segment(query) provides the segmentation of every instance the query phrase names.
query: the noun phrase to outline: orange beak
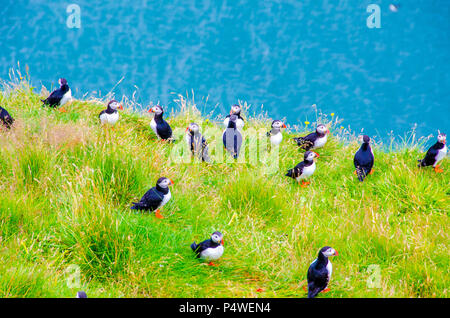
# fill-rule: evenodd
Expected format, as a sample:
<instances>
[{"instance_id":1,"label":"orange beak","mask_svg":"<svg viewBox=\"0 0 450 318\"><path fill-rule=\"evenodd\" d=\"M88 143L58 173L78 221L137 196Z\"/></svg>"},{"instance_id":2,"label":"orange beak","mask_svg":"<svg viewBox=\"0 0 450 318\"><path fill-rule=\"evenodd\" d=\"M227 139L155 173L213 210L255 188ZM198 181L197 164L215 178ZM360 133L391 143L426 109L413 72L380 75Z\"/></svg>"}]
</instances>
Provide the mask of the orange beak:
<instances>
[{"instance_id":1,"label":"orange beak","mask_svg":"<svg viewBox=\"0 0 450 318\"><path fill-rule=\"evenodd\" d=\"M316 155L317 159L319 156L319 154L315 152L312 152Z\"/></svg>"},{"instance_id":2,"label":"orange beak","mask_svg":"<svg viewBox=\"0 0 450 318\"><path fill-rule=\"evenodd\" d=\"M283 128L287 128L285 124L283 123L282 129Z\"/></svg>"},{"instance_id":3,"label":"orange beak","mask_svg":"<svg viewBox=\"0 0 450 318\"><path fill-rule=\"evenodd\" d=\"M120 111L121 110L123 110L123 105L121 103L119 106Z\"/></svg>"},{"instance_id":4,"label":"orange beak","mask_svg":"<svg viewBox=\"0 0 450 318\"><path fill-rule=\"evenodd\" d=\"M188 126L185 131L186 133L189 129L189 128Z\"/></svg>"},{"instance_id":5,"label":"orange beak","mask_svg":"<svg viewBox=\"0 0 450 318\"><path fill-rule=\"evenodd\" d=\"M221 243L223 246L224 244L224 240L222 238Z\"/></svg>"},{"instance_id":6,"label":"orange beak","mask_svg":"<svg viewBox=\"0 0 450 318\"><path fill-rule=\"evenodd\" d=\"M168 179L170 180L172 185L174 184L174 181L172 179Z\"/></svg>"},{"instance_id":7,"label":"orange beak","mask_svg":"<svg viewBox=\"0 0 450 318\"><path fill-rule=\"evenodd\" d=\"M153 108L151 108L147 111L150 112L154 113L153 112Z\"/></svg>"},{"instance_id":8,"label":"orange beak","mask_svg":"<svg viewBox=\"0 0 450 318\"><path fill-rule=\"evenodd\" d=\"M339 255L337 251L335 249L335 256L338 256Z\"/></svg>"},{"instance_id":9,"label":"orange beak","mask_svg":"<svg viewBox=\"0 0 450 318\"><path fill-rule=\"evenodd\" d=\"M327 130L327 134L330 134L330 130L328 128Z\"/></svg>"}]
</instances>

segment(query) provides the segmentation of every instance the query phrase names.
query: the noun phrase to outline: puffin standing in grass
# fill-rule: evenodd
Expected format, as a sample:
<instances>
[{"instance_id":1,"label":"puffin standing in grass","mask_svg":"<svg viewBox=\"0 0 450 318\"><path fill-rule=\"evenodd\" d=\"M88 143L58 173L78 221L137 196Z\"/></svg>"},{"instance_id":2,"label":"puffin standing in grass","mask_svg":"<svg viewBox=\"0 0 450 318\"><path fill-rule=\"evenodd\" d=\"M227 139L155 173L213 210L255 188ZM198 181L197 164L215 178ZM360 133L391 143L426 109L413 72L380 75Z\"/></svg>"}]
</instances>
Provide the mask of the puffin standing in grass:
<instances>
[{"instance_id":1,"label":"puffin standing in grass","mask_svg":"<svg viewBox=\"0 0 450 318\"><path fill-rule=\"evenodd\" d=\"M99 117L101 124L108 124L113 125L118 121L119 117L118 109L123 110L123 106L118 102L116 100L112 100L107 104L107 109L100 112Z\"/></svg>"},{"instance_id":2,"label":"puffin standing in grass","mask_svg":"<svg viewBox=\"0 0 450 318\"><path fill-rule=\"evenodd\" d=\"M370 137L365 134L362 138L363 142L361 146L354 156L354 160L355 172L358 177L359 181L363 181L368 174L372 174L372 170L374 163L374 155L370 145Z\"/></svg>"},{"instance_id":3,"label":"puffin standing in grass","mask_svg":"<svg viewBox=\"0 0 450 318\"><path fill-rule=\"evenodd\" d=\"M311 176L315 172L316 166L314 159L318 158L319 156L318 154L312 151L307 151L304 155L304 160L298 164L292 169L288 169L286 176L290 177L297 180L297 182L303 181L301 187L305 187L311 183L303 180Z\"/></svg>"},{"instance_id":4,"label":"puffin standing in grass","mask_svg":"<svg viewBox=\"0 0 450 318\"><path fill-rule=\"evenodd\" d=\"M191 244L191 248L197 256L195 257L209 261L210 267L215 265L212 261L218 260L223 254L224 250L224 244L223 237L222 233L217 231L212 234L210 239L204 241L198 244L197 245L195 241Z\"/></svg>"},{"instance_id":5,"label":"puffin standing in grass","mask_svg":"<svg viewBox=\"0 0 450 318\"><path fill-rule=\"evenodd\" d=\"M155 133L157 135L158 139L168 140L172 140L172 130L170 126L163 118L164 111L163 110L161 106L157 105L152 107L147 111L153 113L154 113L154 117L151 121L150 125L152 129Z\"/></svg>"},{"instance_id":6,"label":"puffin standing in grass","mask_svg":"<svg viewBox=\"0 0 450 318\"><path fill-rule=\"evenodd\" d=\"M245 124L245 123L242 117L241 116L241 106L236 104L231 107L230 114L226 116L225 120L224 121L224 125L227 129L229 121L229 120L232 115L236 115L237 116L236 125L237 129L242 130Z\"/></svg>"},{"instance_id":7,"label":"puffin standing in grass","mask_svg":"<svg viewBox=\"0 0 450 318\"><path fill-rule=\"evenodd\" d=\"M330 132L328 128L324 125L320 123L317 127L315 132L311 133L304 137L299 137L293 138L296 142L298 146L307 151L316 149L321 148L325 145L327 141L328 135Z\"/></svg>"},{"instance_id":8,"label":"puffin standing in grass","mask_svg":"<svg viewBox=\"0 0 450 318\"><path fill-rule=\"evenodd\" d=\"M319 251L317 259L312 262L309 268L307 273L308 289L308 298L313 298L321 292L325 292L329 291L328 285L331 277L332 271L332 265L328 258L332 256L337 256L338 252L329 246L325 246Z\"/></svg>"},{"instance_id":9,"label":"puffin standing in grass","mask_svg":"<svg viewBox=\"0 0 450 318\"><path fill-rule=\"evenodd\" d=\"M419 163L418 166L419 167L433 166L435 173L442 173L443 171L438 163L442 160L447 156L448 149L446 145L446 134L438 132L437 142L432 146L428 150L423 160L418 160Z\"/></svg>"},{"instance_id":10,"label":"puffin standing in grass","mask_svg":"<svg viewBox=\"0 0 450 318\"><path fill-rule=\"evenodd\" d=\"M278 146L281 142L283 138L281 131L281 128L287 128L285 124L282 121L278 120L274 120L271 125L271 130L265 135L270 138L270 142L272 146Z\"/></svg>"},{"instance_id":11,"label":"puffin standing in grass","mask_svg":"<svg viewBox=\"0 0 450 318\"><path fill-rule=\"evenodd\" d=\"M0 108L0 121L3 127L7 128L5 129L10 129L12 125L14 122L14 120L8 112L7 110L1 107Z\"/></svg>"},{"instance_id":12,"label":"puffin standing in grass","mask_svg":"<svg viewBox=\"0 0 450 318\"><path fill-rule=\"evenodd\" d=\"M207 142L200 132L199 126L195 123L191 123L186 129L186 141L190 150L194 156L206 162L210 161Z\"/></svg>"},{"instance_id":13,"label":"puffin standing in grass","mask_svg":"<svg viewBox=\"0 0 450 318\"><path fill-rule=\"evenodd\" d=\"M237 123L238 117L235 115L231 115L228 122L228 126L223 133L223 142L224 146L228 152L232 155L234 159L238 158L243 139L242 135L237 127Z\"/></svg>"},{"instance_id":14,"label":"puffin standing in grass","mask_svg":"<svg viewBox=\"0 0 450 318\"><path fill-rule=\"evenodd\" d=\"M138 210L152 211L156 210L154 215L158 218L162 219L164 218L161 214L159 209L163 207L171 198L171 194L169 186L175 184L172 180L165 177L162 177L157 180L156 186L147 191L144 195L139 202L133 202L131 209Z\"/></svg>"},{"instance_id":15,"label":"puffin standing in grass","mask_svg":"<svg viewBox=\"0 0 450 318\"><path fill-rule=\"evenodd\" d=\"M62 106L72 99L71 90L68 85L66 79L62 78L59 79L60 88L57 89L52 92L45 100L41 100L44 104L54 108L60 106L59 111L63 112L67 112L66 111Z\"/></svg>"}]
</instances>

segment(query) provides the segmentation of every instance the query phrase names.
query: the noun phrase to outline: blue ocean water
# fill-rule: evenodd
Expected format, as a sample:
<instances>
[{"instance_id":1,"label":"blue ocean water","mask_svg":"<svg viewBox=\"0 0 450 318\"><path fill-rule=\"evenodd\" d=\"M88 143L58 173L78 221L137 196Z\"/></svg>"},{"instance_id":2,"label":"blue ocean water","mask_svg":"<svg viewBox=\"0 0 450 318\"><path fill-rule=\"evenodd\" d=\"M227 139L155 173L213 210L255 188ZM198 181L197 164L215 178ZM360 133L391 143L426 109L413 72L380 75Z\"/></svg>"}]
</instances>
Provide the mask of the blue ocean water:
<instances>
[{"instance_id":1,"label":"blue ocean water","mask_svg":"<svg viewBox=\"0 0 450 318\"><path fill-rule=\"evenodd\" d=\"M21 66L28 65L34 86L55 86L59 77L67 78L77 98L88 92L104 95L112 90L119 97L123 94L130 96L136 91L136 99L144 105L160 101L163 106L174 107L174 93L185 94L193 90L200 109L206 112L227 113L230 106L240 100L247 101L257 111L262 104L272 118L286 118L289 125L316 119L311 105L315 104L325 113L334 113L345 120L343 124L358 132L362 129L369 134L385 135L390 131L403 136L416 122L418 134L436 134L437 129L449 132L450 88L449 76L450 70L450 0L322 0L275 0L271 1L231 0L182 0L88 1L0 0L0 78L7 79L9 69L20 62ZM80 5L81 28L68 28L66 7L72 3ZM381 28L367 28L366 21L370 14L365 10L371 3L380 5ZM400 6L397 13L388 8L391 1Z\"/></svg>"}]
</instances>

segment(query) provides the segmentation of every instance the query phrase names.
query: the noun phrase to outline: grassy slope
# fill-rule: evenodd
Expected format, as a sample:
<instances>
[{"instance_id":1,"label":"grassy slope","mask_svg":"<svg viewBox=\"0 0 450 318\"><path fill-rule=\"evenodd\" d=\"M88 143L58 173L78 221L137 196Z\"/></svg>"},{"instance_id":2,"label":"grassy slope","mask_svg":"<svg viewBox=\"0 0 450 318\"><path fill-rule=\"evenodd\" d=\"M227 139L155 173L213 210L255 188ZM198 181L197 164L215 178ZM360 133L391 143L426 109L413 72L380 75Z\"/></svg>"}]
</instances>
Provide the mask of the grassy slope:
<instances>
[{"instance_id":1,"label":"grassy slope","mask_svg":"<svg viewBox=\"0 0 450 318\"><path fill-rule=\"evenodd\" d=\"M149 126L150 117L124 110L116 129L101 129L96 117L103 105L75 100L68 108L68 114L40 107L39 96L23 83L10 92L0 91L0 102L17 120L16 128L0 137L0 297L73 297L78 289L85 289L90 297L303 297L307 269L321 247L329 244L339 251L339 256L332 259L334 269L330 292L319 297L448 297L449 267L448 247L449 175L447 161L443 163L444 173L437 175L430 169L418 171L415 160L422 155L418 147L406 147L396 152L382 152L376 149L375 173L361 185L353 174L352 156L359 146L356 141L344 144L335 135L320 153L318 168L309 188L302 188L284 176L285 170L301 161L302 155L289 140L287 132L280 151L280 172L264 176L260 165L222 163L213 165L177 163L169 160L170 152L176 146L157 141ZM161 211L167 218L159 221L153 215L134 213L129 210L130 202L139 198L161 175L173 178L172 199ZM188 245L194 240L205 240L216 229L225 234L225 253L218 267L209 267L195 259ZM169 118L172 127L185 127L192 121L201 122L200 114L189 108ZM81 268L81 287L67 285L67 271L71 264ZM373 271L367 269L374 263L381 269L380 288L368 288L367 280ZM246 128L268 128L268 120L248 120ZM215 126L209 121L202 129Z\"/></svg>"}]
</instances>

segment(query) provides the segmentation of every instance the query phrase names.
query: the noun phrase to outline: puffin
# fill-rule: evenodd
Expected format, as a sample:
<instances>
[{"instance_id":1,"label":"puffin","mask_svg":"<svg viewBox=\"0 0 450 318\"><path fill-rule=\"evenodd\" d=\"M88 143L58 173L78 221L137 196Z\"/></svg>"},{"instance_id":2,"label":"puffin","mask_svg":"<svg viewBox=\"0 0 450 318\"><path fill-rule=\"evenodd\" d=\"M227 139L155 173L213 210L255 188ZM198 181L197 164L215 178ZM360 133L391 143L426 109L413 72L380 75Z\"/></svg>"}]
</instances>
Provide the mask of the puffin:
<instances>
[{"instance_id":1,"label":"puffin","mask_svg":"<svg viewBox=\"0 0 450 318\"><path fill-rule=\"evenodd\" d=\"M319 251L317 259L314 260L309 267L307 274L308 288L308 298L313 298L321 292L325 292L329 291L328 285L331 277L332 271L332 265L328 258L332 256L338 256L338 252L331 247L325 246Z\"/></svg>"},{"instance_id":2,"label":"puffin","mask_svg":"<svg viewBox=\"0 0 450 318\"><path fill-rule=\"evenodd\" d=\"M147 191L144 195L139 202L133 202L131 209L138 210L152 211L156 210L155 212L155 216L160 219L164 218L161 214L159 209L163 207L171 198L171 194L169 186L175 184L170 178L162 177L157 180L156 186Z\"/></svg>"},{"instance_id":3,"label":"puffin","mask_svg":"<svg viewBox=\"0 0 450 318\"><path fill-rule=\"evenodd\" d=\"M151 121L150 125L152 129L155 133L157 135L158 139L168 140L172 140L172 130L170 126L163 118L164 111L163 110L161 106L157 105L152 107L147 111L153 113L154 113L154 117Z\"/></svg>"},{"instance_id":4,"label":"puffin","mask_svg":"<svg viewBox=\"0 0 450 318\"><path fill-rule=\"evenodd\" d=\"M62 78L60 78L58 82L60 86L61 87L57 89L52 92L45 100L41 100L44 104L54 108L61 106L60 111L62 112L66 112L66 111L62 106L72 99L71 90L68 85L66 79Z\"/></svg>"},{"instance_id":5,"label":"puffin","mask_svg":"<svg viewBox=\"0 0 450 318\"><path fill-rule=\"evenodd\" d=\"M78 291L76 297L77 298L88 298L86 293L83 291Z\"/></svg>"},{"instance_id":6,"label":"puffin","mask_svg":"<svg viewBox=\"0 0 450 318\"><path fill-rule=\"evenodd\" d=\"M101 111L99 115L99 118L102 125L104 124L108 124L113 125L118 121L119 117L118 109L123 110L123 108L122 104L121 104L115 100L111 100L107 105L107 106L106 110Z\"/></svg>"},{"instance_id":7,"label":"puffin","mask_svg":"<svg viewBox=\"0 0 450 318\"><path fill-rule=\"evenodd\" d=\"M0 122L4 128L5 127L6 129L10 129L12 125L14 122L14 120L8 112L8 111L0 106Z\"/></svg>"},{"instance_id":8,"label":"puffin","mask_svg":"<svg viewBox=\"0 0 450 318\"><path fill-rule=\"evenodd\" d=\"M298 164L292 169L288 169L286 176L290 177L297 180L297 182L303 181L301 187L305 187L311 183L303 180L311 176L315 172L316 166L314 159L319 157L319 154L312 151L306 151L304 155L304 160Z\"/></svg>"},{"instance_id":9,"label":"puffin","mask_svg":"<svg viewBox=\"0 0 450 318\"><path fill-rule=\"evenodd\" d=\"M208 147L206 140L200 132L199 126L195 123L191 123L186 129L186 134L185 139L187 144L193 155L205 162L210 162Z\"/></svg>"},{"instance_id":10,"label":"puffin","mask_svg":"<svg viewBox=\"0 0 450 318\"><path fill-rule=\"evenodd\" d=\"M224 146L228 152L232 155L234 159L238 158L243 139L241 132L236 128L238 119L237 115L231 115L228 122L228 127L224 130L222 138Z\"/></svg>"},{"instance_id":11,"label":"puffin","mask_svg":"<svg viewBox=\"0 0 450 318\"><path fill-rule=\"evenodd\" d=\"M241 106L237 104L236 104L231 107L230 114L226 116L226 117L223 123L226 129L228 126L229 120L232 115L236 115L238 117L236 123L236 125L237 129L242 130L245 124L245 123L242 117L241 116Z\"/></svg>"},{"instance_id":12,"label":"puffin","mask_svg":"<svg viewBox=\"0 0 450 318\"><path fill-rule=\"evenodd\" d=\"M274 120L271 125L271 130L265 134L270 138L270 142L272 146L278 146L281 142L283 137L281 133L281 128L287 128L285 124L282 121L278 120Z\"/></svg>"},{"instance_id":13,"label":"puffin","mask_svg":"<svg viewBox=\"0 0 450 318\"><path fill-rule=\"evenodd\" d=\"M418 160L419 163L418 166L419 167L433 166L435 173L442 173L443 171L438 163L442 160L447 156L448 149L446 145L446 134L438 132L437 142L432 146L428 150L424 158L425 159Z\"/></svg>"},{"instance_id":14,"label":"puffin","mask_svg":"<svg viewBox=\"0 0 450 318\"><path fill-rule=\"evenodd\" d=\"M363 142L361 146L354 156L354 165L356 170L355 172L358 177L359 181L363 182L367 175L372 173L372 169L374 164L374 155L370 145L370 137L365 134L362 138Z\"/></svg>"},{"instance_id":15,"label":"puffin","mask_svg":"<svg viewBox=\"0 0 450 318\"><path fill-rule=\"evenodd\" d=\"M223 236L221 232L215 231L211 236L211 238L204 241L198 244L197 245L195 241L191 244L191 248L196 255L196 257L208 261L210 266L214 266L215 265L212 261L218 260L223 254L224 250L224 246Z\"/></svg>"},{"instance_id":16,"label":"puffin","mask_svg":"<svg viewBox=\"0 0 450 318\"><path fill-rule=\"evenodd\" d=\"M323 124L319 124L316 128L315 132L311 133L304 137L299 137L293 138L295 142L296 140L297 145L307 151L316 149L321 148L326 144L328 135L330 132L328 128L324 125Z\"/></svg>"}]
</instances>

